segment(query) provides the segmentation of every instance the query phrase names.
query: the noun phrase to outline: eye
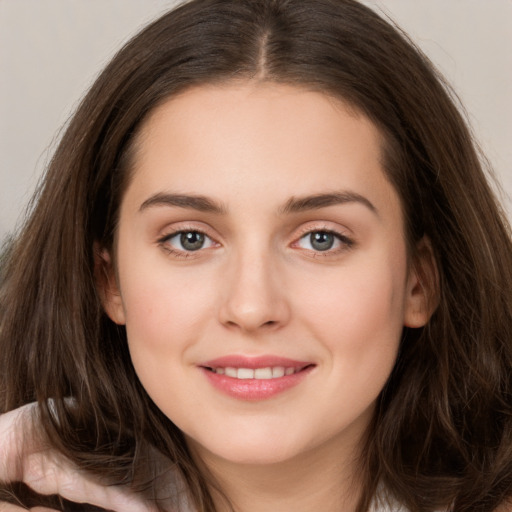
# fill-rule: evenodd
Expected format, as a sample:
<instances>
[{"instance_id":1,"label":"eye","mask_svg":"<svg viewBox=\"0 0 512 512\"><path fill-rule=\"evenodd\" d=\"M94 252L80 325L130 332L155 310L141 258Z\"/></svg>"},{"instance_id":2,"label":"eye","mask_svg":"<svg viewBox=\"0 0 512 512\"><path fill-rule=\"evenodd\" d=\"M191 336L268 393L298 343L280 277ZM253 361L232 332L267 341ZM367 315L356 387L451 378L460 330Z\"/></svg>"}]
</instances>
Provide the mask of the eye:
<instances>
[{"instance_id":1,"label":"eye","mask_svg":"<svg viewBox=\"0 0 512 512\"><path fill-rule=\"evenodd\" d=\"M352 245L352 241L346 237L340 234L325 230L319 230L315 231L312 231L304 235L298 240L297 245L301 248L318 252L323 252L341 249L344 247L349 247Z\"/></svg>"},{"instance_id":2,"label":"eye","mask_svg":"<svg viewBox=\"0 0 512 512\"><path fill-rule=\"evenodd\" d=\"M184 252L192 252L211 247L215 245L215 243L210 237L199 231L180 231L166 237L161 241L174 250Z\"/></svg>"}]
</instances>

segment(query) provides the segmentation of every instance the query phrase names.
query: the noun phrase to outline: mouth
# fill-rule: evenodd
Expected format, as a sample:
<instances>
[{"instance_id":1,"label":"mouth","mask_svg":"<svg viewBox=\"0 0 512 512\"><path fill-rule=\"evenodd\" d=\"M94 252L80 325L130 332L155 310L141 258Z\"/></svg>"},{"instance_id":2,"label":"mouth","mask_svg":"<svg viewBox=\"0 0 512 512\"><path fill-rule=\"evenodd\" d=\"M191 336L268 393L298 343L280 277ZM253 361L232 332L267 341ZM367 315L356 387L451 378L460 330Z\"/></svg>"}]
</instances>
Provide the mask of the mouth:
<instances>
[{"instance_id":1,"label":"mouth","mask_svg":"<svg viewBox=\"0 0 512 512\"><path fill-rule=\"evenodd\" d=\"M252 379L261 380L267 380L280 378L298 373L315 365L310 364L298 367L292 366L285 367L285 366L271 366L259 368L229 367L203 367L208 371L212 372L219 375L224 375L231 378L242 380L248 380Z\"/></svg>"},{"instance_id":2,"label":"mouth","mask_svg":"<svg viewBox=\"0 0 512 512\"><path fill-rule=\"evenodd\" d=\"M233 398L241 400L254 401L267 399L282 393L298 385L305 380L307 376L316 367L315 363L295 361L290 359L268 356L252 358L241 356L229 356L202 364L200 368L215 389Z\"/></svg>"}]
</instances>

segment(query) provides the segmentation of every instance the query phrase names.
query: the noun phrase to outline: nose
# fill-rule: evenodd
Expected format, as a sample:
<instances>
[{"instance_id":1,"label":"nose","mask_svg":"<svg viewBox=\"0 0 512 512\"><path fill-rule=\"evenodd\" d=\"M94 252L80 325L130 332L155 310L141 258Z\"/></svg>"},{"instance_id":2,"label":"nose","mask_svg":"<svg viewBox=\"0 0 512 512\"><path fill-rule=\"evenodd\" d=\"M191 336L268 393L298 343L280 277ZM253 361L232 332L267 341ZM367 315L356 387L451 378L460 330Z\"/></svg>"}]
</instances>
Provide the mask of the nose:
<instances>
[{"instance_id":1,"label":"nose","mask_svg":"<svg viewBox=\"0 0 512 512\"><path fill-rule=\"evenodd\" d=\"M273 330L282 327L290 320L290 310L282 277L277 264L269 255L249 252L232 264L223 281L223 298L220 309L219 316L221 323L230 328L235 328L247 332L254 332L262 330Z\"/></svg>"}]
</instances>

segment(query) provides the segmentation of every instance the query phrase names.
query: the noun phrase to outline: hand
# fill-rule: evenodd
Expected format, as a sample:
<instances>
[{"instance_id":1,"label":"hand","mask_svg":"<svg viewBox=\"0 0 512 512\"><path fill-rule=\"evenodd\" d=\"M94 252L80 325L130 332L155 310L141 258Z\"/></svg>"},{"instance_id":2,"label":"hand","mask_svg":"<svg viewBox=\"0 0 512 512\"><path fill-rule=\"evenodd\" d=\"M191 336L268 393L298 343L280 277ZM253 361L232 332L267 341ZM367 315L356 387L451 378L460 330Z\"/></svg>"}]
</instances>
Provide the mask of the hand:
<instances>
[{"instance_id":1,"label":"hand","mask_svg":"<svg viewBox=\"0 0 512 512\"><path fill-rule=\"evenodd\" d=\"M13 505L6 503L0 503L0 512L25 512L27 511L23 508ZM30 509L31 512L58 512L54 510L42 507L35 507Z\"/></svg>"},{"instance_id":2,"label":"hand","mask_svg":"<svg viewBox=\"0 0 512 512\"><path fill-rule=\"evenodd\" d=\"M144 503L126 488L102 485L93 478L77 468L64 456L37 443L36 437L29 434L35 404L30 404L0 416L0 482L23 482L38 494L47 495L58 495L67 500L77 503L87 503L108 510L119 512L155 512L154 508ZM22 508L6 503L0 503L0 512L21 512ZM37 507L30 510L40 512L47 512L51 509Z\"/></svg>"}]
</instances>

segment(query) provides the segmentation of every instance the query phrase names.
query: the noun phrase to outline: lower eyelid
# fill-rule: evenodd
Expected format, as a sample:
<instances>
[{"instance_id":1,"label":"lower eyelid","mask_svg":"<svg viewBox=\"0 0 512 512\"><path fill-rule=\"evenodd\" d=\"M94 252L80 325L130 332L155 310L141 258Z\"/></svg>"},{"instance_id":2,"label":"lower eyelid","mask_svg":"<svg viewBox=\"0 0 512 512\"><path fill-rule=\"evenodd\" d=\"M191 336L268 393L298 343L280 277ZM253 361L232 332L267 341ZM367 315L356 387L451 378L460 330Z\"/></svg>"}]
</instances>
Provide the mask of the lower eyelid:
<instances>
[{"instance_id":1,"label":"lower eyelid","mask_svg":"<svg viewBox=\"0 0 512 512\"><path fill-rule=\"evenodd\" d=\"M303 233L292 245L297 246L301 240L302 240L306 237L310 236L314 233L327 233L333 235L336 239L338 247L331 248L324 251L318 250L313 249L315 248L305 248L305 250L313 251L317 255L321 256L322 254L326 256L335 254L349 249L353 247L355 243L353 239L343 234L338 232L331 229L312 229Z\"/></svg>"},{"instance_id":2,"label":"lower eyelid","mask_svg":"<svg viewBox=\"0 0 512 512\"><path fill-rule=\"evenodd\" d=\"M181 254L189 256L207 249L221 245L211 236L204 230L192 227L189 228L185 226L167 233L161 236L157 239L157 243L163 247L168 252L176 254ZM315 233L327 233L333 235L336 240L335 244L337 247L330 248L323 251L312 248L302 248L315 253L318 256L326 255L324 256L333 255L351 249L355 244L355 240L343 233L327 227L323 228L317 228L304 230L295 240L290 246L297 247L302 239ZM169 243L173 238L185 233L190 233L192 232L199 233L205 236L205 246L195 250L191 250L181 249Z\"/></svg>"},{"instance_id":3,"label":"lower eyelid","mask_svg":"<svg viewBox=\"0 0 512 512\"><path fill-rule=\"evenodd\" d=\"M219 244L214 239L202 230L198 229L192 229L182 228L164 235L160 237L157 241L158 245L162 246L166 251L175 254L181 253L190 255L195 252L199 252L205 249L208 249ZM178 237L185 233L198 233L205 236L205 247L202 247L194 251L183 249L178 248L173 246L170 241L176 237Z\"/></svg>"}]
</instances>

